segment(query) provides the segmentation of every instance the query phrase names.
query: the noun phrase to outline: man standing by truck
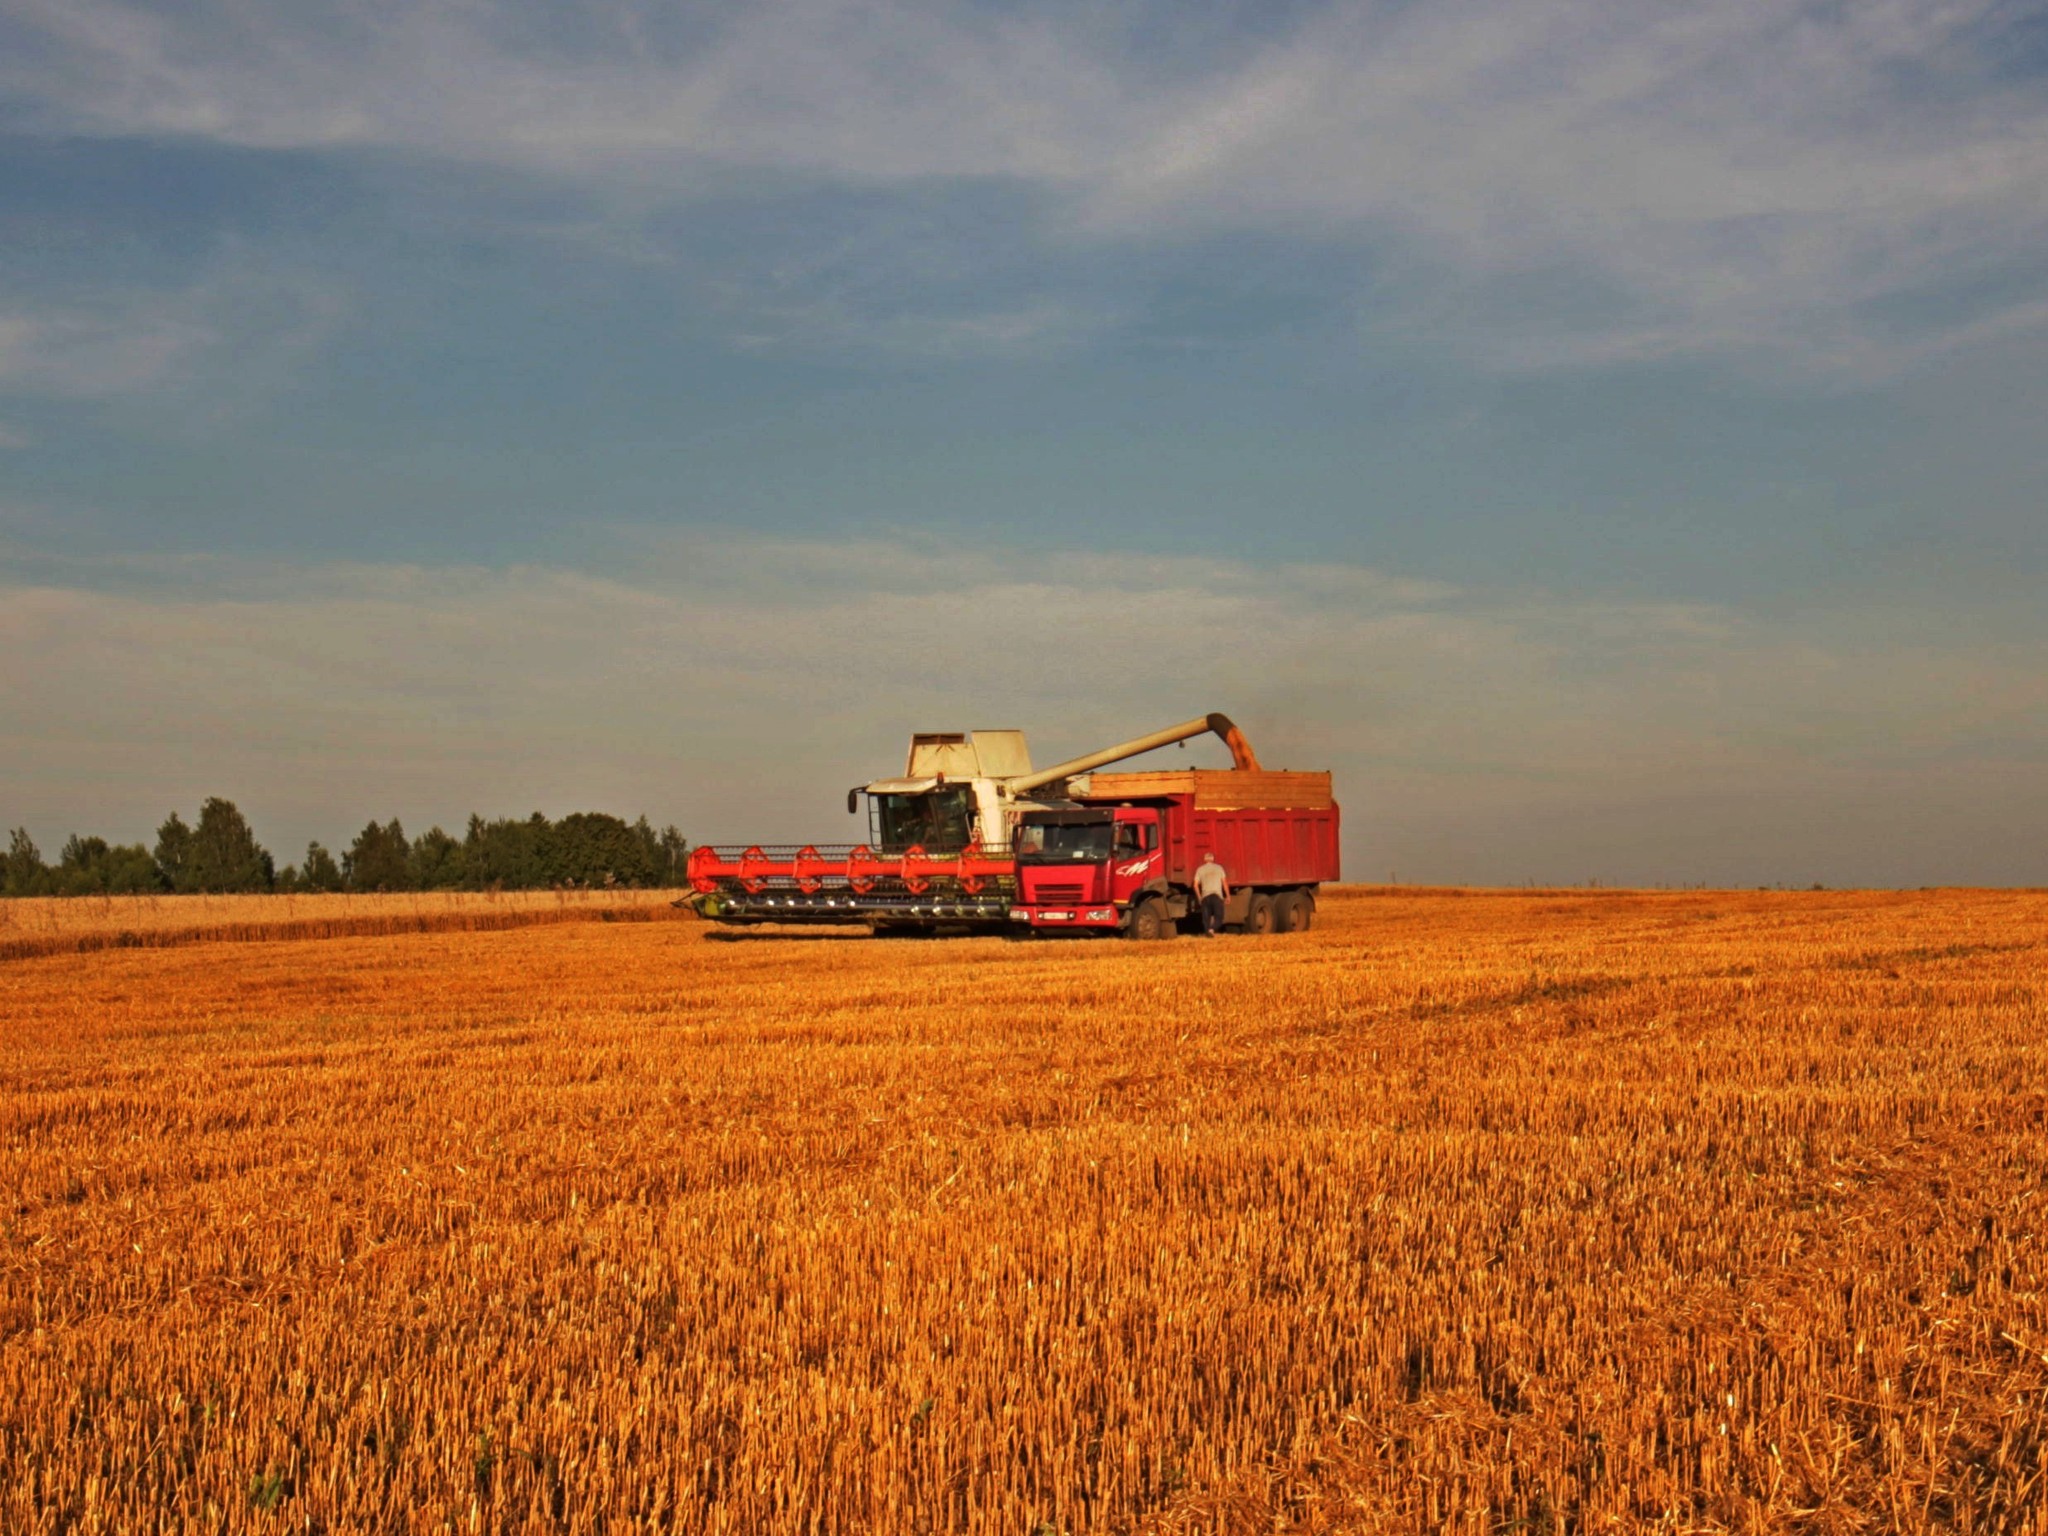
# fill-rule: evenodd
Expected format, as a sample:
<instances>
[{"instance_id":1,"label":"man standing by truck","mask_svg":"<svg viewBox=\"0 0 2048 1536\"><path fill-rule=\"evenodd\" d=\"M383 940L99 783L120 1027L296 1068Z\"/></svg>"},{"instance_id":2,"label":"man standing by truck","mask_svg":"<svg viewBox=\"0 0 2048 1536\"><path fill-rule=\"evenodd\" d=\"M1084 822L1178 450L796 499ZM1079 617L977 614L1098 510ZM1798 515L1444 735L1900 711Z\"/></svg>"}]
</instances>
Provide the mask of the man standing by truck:
<instances>
[{"instance_id":1,"label":"man standing by truck","mask_svg":"<svg viewBox=\"0 0 2048 1536\"><path fill-rule=\"evenodd\" d=\"M1193 882L1201 907L1205 937L1213 937L1222 925L1226 901L1230 893L1227 871L1215 858L1214 852L1204 852L1200 866L1196 869Z\"/></svg>"}]
</instances>

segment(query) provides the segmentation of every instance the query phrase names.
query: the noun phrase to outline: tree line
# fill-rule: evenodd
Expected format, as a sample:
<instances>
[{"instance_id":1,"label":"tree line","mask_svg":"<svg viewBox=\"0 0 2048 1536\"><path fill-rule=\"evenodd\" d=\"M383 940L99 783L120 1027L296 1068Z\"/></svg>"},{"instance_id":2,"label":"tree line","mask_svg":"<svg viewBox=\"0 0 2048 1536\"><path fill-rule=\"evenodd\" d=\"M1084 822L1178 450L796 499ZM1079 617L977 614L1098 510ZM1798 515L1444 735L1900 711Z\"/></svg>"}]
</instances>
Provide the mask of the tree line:
<instances>
[{"instance_id":1,"label":"tree line","mask_svg":"<svg viewBox=\"0 0 2048 1536\"><path fill-rule=\"evenodd\" d=\"M631 823L600 811L575 813L554 821L537 812L527 818L489 820L472 814L460 839L437 826L410 839L397 818L368 824L338 858L318 841L309 843L302 861L279 868L232 801L208 797L192 825L175 812L159 827L154 847L112 844L100 837L71 835L54 865L48 864L24 827L14 829L0 864L0 893L8 896L179 893L477 890L673 886L682 883L689 844L672 824L657 831L644 815Z\"/></svg>"}]
</instances>

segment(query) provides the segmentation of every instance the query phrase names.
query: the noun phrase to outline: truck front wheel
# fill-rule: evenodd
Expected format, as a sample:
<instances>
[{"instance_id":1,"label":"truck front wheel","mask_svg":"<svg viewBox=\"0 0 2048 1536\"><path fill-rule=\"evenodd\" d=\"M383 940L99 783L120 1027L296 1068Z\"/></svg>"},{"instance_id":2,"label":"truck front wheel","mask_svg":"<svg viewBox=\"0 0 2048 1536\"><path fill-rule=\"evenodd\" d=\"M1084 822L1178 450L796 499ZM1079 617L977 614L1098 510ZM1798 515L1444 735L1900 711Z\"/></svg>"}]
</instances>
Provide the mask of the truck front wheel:
<instances>
[{"instance_id":1,"label":"truck front wheel","mask_svg":"<svg viewBox=\"0 0 2048 1536\"><path fill-rule=\"evenodd\" d=\"M1254 892L1250 899L1241 930L1248 935L1263 936L1271 933L1274 928L1274 907L1271 899L1265 892Z\"/></svg>"},{"instance_id":2,"label":"truck front wheel","mask_svg":"<svg viewBox=\"0 0 2048 1536\"><path fill-rule=\"evenodd\" d=\"M1155 898L1147 898L1139 903L1130 913L1125 930L1125 936L1132 941L1153 941L1164 937L1168 926L1163 904Z\"/></svg>"}]
</instances>

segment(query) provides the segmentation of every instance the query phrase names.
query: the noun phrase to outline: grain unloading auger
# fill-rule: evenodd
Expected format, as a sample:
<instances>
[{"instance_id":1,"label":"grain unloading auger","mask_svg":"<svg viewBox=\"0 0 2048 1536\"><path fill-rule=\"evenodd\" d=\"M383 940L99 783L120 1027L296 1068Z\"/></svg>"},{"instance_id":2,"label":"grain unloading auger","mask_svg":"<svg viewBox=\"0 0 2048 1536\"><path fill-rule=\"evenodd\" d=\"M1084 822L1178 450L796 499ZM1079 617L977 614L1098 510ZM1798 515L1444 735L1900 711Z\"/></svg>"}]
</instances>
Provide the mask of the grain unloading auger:
<instances>
[{"instance_id":1,"label":"grain unloading auger","mask_svg":"<svg viewBox=\"0 0 2048 1536\"><path fill-rule=\"evenodd\" d=\"M727 921L891 922L1006 921L1016 885L1012 835L1020 801L1077 774L1213 731L1229 746L1236 767L1257 770L1257 760L1241 731L1223 714L1210 714L1033 772L1022 731L917 734L912 737L903 778L876 780L848 791L847 808L853 814L864 794L870 805L871 842L842 845L710 845L694 850L687 865L693 904L703 915Z\"/></svg>"},{"instance_id":2,"label":"grain unloading auger","mask_svg":"<svg viewBox=\"0 0 2048 1536\"><path fill-rule=\"evenodd\" d=\"M846 796L849 814L867 797L871 837L864 844L711 845L691 853L687 902L706 918L722 922L870 923L879 930L960 924L1069 923L1076 928L1125 928L1148 899L1158 898L1144 928L1184 915L1190 861L1219 836L1234 849L1243 805L1271 803L1276 814L1323 816L1328 834L1288 835L1302 846L1327 847L1332 874L1292 873L1288 890L1334 876L1335 820L1327 774L1267 773L1227 716L1210 714L1039 770L1032 770L1023 732L992 731L913 735L904 777L857 786ZM1098 775L1092 770L1211 732L1232 752L1232 770ZM1222 782L1224 811L1208 804ZM1039 866L1053 866L1060 879L1046 882ZM1247 843L1243 858L1263 856Z\"/></svg>"}]
</instances>

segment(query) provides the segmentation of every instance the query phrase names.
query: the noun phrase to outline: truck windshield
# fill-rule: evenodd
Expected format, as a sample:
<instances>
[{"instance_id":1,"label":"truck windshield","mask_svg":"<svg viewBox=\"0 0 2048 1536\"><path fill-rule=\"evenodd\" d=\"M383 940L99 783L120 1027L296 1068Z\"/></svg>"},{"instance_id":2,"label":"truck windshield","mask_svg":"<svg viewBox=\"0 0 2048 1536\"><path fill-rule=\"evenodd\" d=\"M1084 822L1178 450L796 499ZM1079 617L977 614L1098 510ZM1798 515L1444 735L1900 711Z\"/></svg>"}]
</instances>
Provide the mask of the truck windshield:
<instances>
[{"instance_id":1,"label":"truck windshield","mask_svg":"<svg viewBox=\"0 0 2048 1536\"><path fill-rule=\"evenodd\" d=\"M929 852L950 853L964 849L970 840L971 790L966 786L945 786L920 794L877 793L870 796L871 842L876 849L895 851L918 845Z\"/></svg>"},{"instance_id":2,"label":"truck windshield","mask_svg":"<svg viewBox=\"0 0 2048 1536\"><path fill-rule=\"evenodd\" d=\"M1112 825L1106 821L1082 824L1050 824L1026 822L1017 828L1017 856L1020 861L1037 863L1060 862L1097 862L1109 858L1111 850Z\"/></svg>"}]
</instances>

